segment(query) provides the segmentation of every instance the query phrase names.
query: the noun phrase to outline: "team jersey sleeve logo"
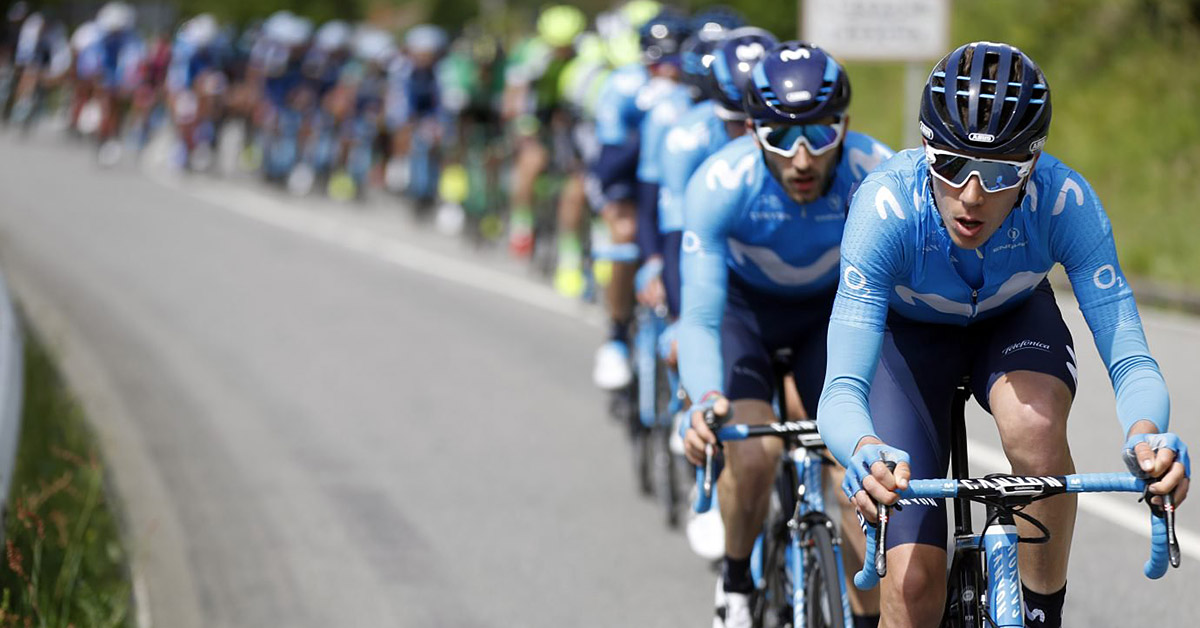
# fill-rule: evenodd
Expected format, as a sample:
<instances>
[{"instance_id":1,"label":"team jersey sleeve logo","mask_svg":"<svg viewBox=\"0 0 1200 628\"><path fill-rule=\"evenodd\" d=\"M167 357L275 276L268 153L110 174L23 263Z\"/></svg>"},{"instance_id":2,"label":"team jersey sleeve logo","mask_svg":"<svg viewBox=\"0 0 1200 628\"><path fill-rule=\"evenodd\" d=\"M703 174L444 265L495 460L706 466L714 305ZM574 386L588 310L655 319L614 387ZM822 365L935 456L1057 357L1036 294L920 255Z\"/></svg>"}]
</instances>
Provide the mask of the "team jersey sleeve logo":
<instances>
[{"instance_id":1,"label":"team jersey sleeve logo","mask_svg":"<svg viewBox=\"0 0 1200 628\"><path fill-rule=\"evenodd\" d=\"M902 220L906 218L905 214L900 204L891 189L885 186L880 186L877 191L874 201L876 210L881 220L887 220L890 214Z\"/></svg>"},{"instance_id":2,"label":"team jersey sleeve logo","mask_svg":"<svg viewBox=\"0 0 1200 628\"><path fill-rule=\"evenodd\" d=\"M850 147L847 158L853 174L856 179L862 179L882 163L894 154L890 149L876 142L871 142L870 152L859 147Z\"/></svg>"},{"instance_id":3,"label":"team jersey sleeve logo","mask_svg":"<svg viewBox=\"0 0 1200 628\"><path fill-rule=\"evenodd\" d=\"M709 189L715 191L721 188L728 190L734 190L743 185L750 186L753 182L755 163L758 156L754 154L749 154L742 157L732 168L725 159L717 160L709 166L705 175L705 183Z\"/></svg>"}]
</instances>

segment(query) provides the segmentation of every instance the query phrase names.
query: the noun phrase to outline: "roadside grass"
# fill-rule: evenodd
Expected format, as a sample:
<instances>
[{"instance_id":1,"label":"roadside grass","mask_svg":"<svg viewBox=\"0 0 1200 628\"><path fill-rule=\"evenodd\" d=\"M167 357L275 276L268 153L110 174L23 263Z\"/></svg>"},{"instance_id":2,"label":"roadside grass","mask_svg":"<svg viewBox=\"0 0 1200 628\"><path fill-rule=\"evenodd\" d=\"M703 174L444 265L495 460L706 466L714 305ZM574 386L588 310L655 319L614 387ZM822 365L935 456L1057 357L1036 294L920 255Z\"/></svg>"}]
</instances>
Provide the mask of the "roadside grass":
<instances>
[{"instance_id":1,"label":"roadside grass","mask_svg":"<svg viewBox=\"0 0 1200 628\"><path fill-rule=\"evenodd\" d=\"M77 628L132 626L131 587L125 552L121 545L114 503L106 495L103 464L92 432L86 424L80 406L69 393L50 354L32 333L26 333L23 422L6 523L5 557L0 566L0 627Z\"/></svg>"},{"instance_id":2,"label":"roadside grass","mask_svg":"<svg viewBox=\"0 0 1200 628\"><path fill-rule=\"evenodd\" d=\"M951 47L973 40L1003 41L1020 47L1041 65L1051 83L1054 120L1046 150L1080 172L1092 184L1111 219L1122 265L1127 275L1165 282L1200 291L1200 248L1194 245L1195 234L1200 233L1200 116L1200 74L1193 61L1200 53L1200 16L1190 0L1058 0L1051 2L978 1L953 3ZM898 147L905 124L917 124L904 119L903 65L898 63L847 63L854 91L851 111L853 127Z\"/></svg>"}]
</instances>

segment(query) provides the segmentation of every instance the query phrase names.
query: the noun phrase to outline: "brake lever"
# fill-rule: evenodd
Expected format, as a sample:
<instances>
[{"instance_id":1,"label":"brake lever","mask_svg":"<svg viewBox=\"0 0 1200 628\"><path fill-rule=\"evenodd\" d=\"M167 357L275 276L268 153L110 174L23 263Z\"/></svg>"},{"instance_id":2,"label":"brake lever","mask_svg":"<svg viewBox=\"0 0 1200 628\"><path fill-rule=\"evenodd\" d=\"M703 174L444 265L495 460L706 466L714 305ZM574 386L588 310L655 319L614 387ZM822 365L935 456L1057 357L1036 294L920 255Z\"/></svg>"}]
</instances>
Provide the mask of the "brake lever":
<instances>
[{"instance_id":1,"label":"brake lever","mask_svg":"<svg viewBox=\"0 0 1200 628\"><path fill-rule=\"evenodd\" d=\"M1166 523L1168 539L1168 553L1170 564L1173 568L1178 568L1181 563L1181 553L1176 534L1175 517L1175 506L1172 494L1163 495L1163 504L1164 518Z\"/></svg>"},{"instance_id":2,"label":"brake lever","mask_svg":"<svg viewBox=\"0 0 1200 628\"><path fill-rule=\"evenodd\" d=\"M878 518L879 522L876 529L876 535L877 539L874 558L875 568L880 578L886 577L887 571L886 549L885 551L887 531L892 508L890 506L877 502ZM890 472L894 472L896 465L894 462L885 462Z\"/></svg>"}]
</instances>

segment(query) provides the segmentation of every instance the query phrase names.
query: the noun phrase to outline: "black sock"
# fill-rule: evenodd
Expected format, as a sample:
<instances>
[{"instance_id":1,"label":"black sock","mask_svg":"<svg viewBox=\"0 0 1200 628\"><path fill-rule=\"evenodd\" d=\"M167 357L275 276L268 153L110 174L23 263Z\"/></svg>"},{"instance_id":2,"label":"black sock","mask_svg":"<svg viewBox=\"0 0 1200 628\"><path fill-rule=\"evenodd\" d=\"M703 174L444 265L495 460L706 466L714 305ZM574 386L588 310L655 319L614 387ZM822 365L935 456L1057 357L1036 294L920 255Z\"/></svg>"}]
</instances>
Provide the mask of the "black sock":
<instances>
[{"instance_id":1,"label":"black sock","mask_svg":"<svg viewBox=\"0 0 1200 628\"><path fill-rule=\"evenodd\" d=\"M628 320L622 321L617 321L613 320L611 324L609 338L610 340L614 340L622 342L627 342L630 323Z\"/></svg>"},{"instance_id":2,"label":"black sock","mask_svg":"<svg viewBox=\"0 0 1200 628\"><path fill-rule=\"evenodd\" d=\"M1061 628L1062 622L1062 613L1066 592L1065 586L1057 592L1049 594L1036 593L1022 583L1022 588L1024 600L1025 626L1029 628Z\"/></svg>"},{"instance_id":3,"label":"black sock","mask_svg":"<svg viewBox=\"0 0 1200 628\"><path fill-rule=\"evenodd\" d=\"M877 628L880 618L879 614L873 615L852 615L853 624L853 628Z\"/></svg>"},{"instance_id":4,"label":"black sock","mask_svg":"<svg viewBox=\"0 0 1200 628\"><path fill-rule=\"evenodd\" d=\"M724 560L723 587L726 592L749 593L756 589L750 569L750 558L734 559L726 555Z\"/></svg>"}]
</instances>

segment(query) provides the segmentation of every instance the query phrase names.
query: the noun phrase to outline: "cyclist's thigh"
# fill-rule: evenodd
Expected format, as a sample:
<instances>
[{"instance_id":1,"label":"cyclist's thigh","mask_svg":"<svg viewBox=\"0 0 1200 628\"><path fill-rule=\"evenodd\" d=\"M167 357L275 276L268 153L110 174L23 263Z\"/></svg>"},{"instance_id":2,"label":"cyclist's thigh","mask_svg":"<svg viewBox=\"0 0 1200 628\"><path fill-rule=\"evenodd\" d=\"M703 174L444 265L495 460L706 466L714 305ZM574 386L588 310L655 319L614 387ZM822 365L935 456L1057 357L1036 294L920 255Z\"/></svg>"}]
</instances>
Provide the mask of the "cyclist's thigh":
<instances>
[{"instance_id":1,"label":"cyclist's thigh","mask_svg":"<svg viewBox=\"0 0 1200 628\"><path fill-rule=\"evenodd\" d=\"M955 326L916 323L893 316L889 321L870 394L870 408L877 434L886 443L909 453L913 478L945 478L949 462L949 416L956 387L966 373L970 358L963 351L963 329ZM888 537L888 548L913 543L945 547L947 531L945 506L942 500L906 501L901 509L893 512Z\"/></svg>"},{"instance_id":2,"label":"cyclist's thigh","mask_svg":"<svg viewBox=\"0 0 1200 628\"><path fill-rule=\"evenodd\" d=\"M1030 371L1048 375L1063 381L1073 397L1076 390L1076 363L1072 337L1062 317L1048 281L1043 280L1026 302L1015 309L985 323L974 334L974 341L979 343L972 375L973 394L983 407L990 412L988 400L992 387L1003 375L1016 371Z\"/></svg>"},{"instance_id":3,"label":"cyclist's thigh","mask_svg":"<svg viewBox=\"0 0 1200 628\"><path fill-rule=\"evenodd\" d=\"M731 400L752 399L768 403L772 400L774 391L774 379L770 355L763 339L763 331L754 312L741 293L735 280L730 280L727 301L721 327L721 350L723 359L726 396Z\"/></svg>"},{"instance_id":4,"label":"cyclist's thigh","mask_svg":"<svg viewBox=\"0 0 1200 628\"><path fill-rule=\"evenodd\" d=\"M792 372L797 392L806 415L811 418L816 416L817 404L824 382L827 358L828 325L832 308L833 294L792 302L781 302L782 309L778 312L772 329L787 333L787 338L771 338L773 348L788 346L793 350Z\"/></svg>"}]
</instances>

